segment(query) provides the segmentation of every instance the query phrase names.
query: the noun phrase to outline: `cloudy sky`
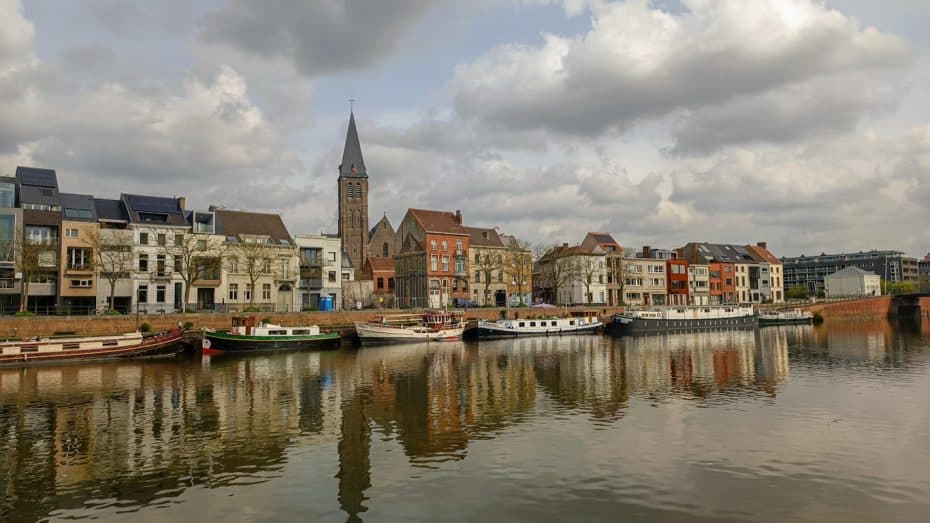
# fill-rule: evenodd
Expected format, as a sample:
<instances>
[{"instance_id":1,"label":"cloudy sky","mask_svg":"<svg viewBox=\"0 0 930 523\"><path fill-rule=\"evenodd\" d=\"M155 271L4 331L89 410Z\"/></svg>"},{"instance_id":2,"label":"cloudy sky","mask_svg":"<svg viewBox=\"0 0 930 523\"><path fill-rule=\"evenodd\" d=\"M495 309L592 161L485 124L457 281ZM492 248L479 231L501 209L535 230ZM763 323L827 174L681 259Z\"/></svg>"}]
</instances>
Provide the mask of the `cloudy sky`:
<instances>
[{"instance_id":1,"label":"cloudy sky","mask_svg":"<svg viewBox=\"0 0 930 523\"><path fill-rule=\"evenodd\" d=\"M385 211L396 226L407 207L462 210L469 225L499 226L532 241L580 241L587 230L608 230L624 245L676 247L688 241L765 242L779 255L894 247L922 257L930 248L930 5L922 0L473 0L469 2L430 0L150 0L0 0L0 174L11 174L19 164L56 168L63 190L112 197L125 192L188 196L189 205L281 212L293 233L336 230L336 175L352 96L370 180L370 214L374 222Z\"/></svg>"}]
</instances>

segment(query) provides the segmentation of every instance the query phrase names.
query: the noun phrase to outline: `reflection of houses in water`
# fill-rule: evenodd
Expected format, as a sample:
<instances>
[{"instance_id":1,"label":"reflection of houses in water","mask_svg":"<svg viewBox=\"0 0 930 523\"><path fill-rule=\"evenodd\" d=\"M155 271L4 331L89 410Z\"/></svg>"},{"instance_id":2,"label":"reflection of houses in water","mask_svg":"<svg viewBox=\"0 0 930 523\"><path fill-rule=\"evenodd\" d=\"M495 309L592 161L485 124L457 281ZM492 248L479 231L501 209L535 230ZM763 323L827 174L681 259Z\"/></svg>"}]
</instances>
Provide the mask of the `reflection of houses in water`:
<instances>
[{"instance_id":1,"label":"reflection of houses in water","mask_svg":"<svg viewBox=\"0 0 930 523\"><path fill-rule=\"evenodd\" d=\"M885 320L875 321L840 321L832 322L828 321L818 326L813 330L812 343L807 344L808 350L806 355L819 357L834 358L850 361L859 361L878 362L888 360L891 353L901 347L894 345L894 331L891 323ZM897 342L903 342L903 338L899 337Z\"/></svg>"}]
</instances>

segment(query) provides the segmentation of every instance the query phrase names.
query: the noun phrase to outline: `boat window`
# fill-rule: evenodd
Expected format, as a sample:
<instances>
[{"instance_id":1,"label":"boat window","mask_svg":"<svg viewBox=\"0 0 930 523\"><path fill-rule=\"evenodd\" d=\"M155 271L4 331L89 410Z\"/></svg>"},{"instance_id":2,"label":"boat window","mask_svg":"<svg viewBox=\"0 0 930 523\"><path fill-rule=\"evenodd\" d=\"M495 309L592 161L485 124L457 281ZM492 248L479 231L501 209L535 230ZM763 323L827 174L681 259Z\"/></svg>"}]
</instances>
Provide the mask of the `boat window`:
<instances>
[{"instance_id":1,"label":"boat window","mask_svg":"<svg viewBox=\"0 0 930 523\"><path fill-rule=\"evenodd\" d=\"M536 326L536 322L530 322L530 327L534 327Z\"/></svg>"},{"instance_id":2,"label":"boat window","mask_svg":"<svg viewBox=\"0 0 930 523\"><path fill-rule=\"evenodd\" d=\"M106 340L102 342L102 346L106 347L111 346L117 346L119 341L115 340Z\"/></svg>"},{"instance_id":3,"label":"boat window","mask_svg":"<svg viewBox=\"0 0 930 523\"><path fill-rule=\"evenodd\" d=\"M309 329L298 329L293 331L294 336L295 335L309 335L310 333Z\"/></svg>"},{"instance_id":4,"label":"boat window","mask_svg":"<svg viewBox=\"0 0 930 523\"><path fill-rule=\"evenodd\" d=\"M551 324L551 326L557 326L557 322L556 321L552 321Z\"/></svg>"},{"instance_id":5,"label":"boat window","mask_svg":"<svg viewBox=\"0 0 930 523\"><path fill-rule=\"evenodd\" d=\"M21 347L20 349L20 353L30 353L37 352L39 348L35 347Z\"/></svg>"},{"instance_id":6,"label":"boat window","mask_svg":"<svg viewBox=\"0 0 930 523\"><path fill-rule=\"evenodd\" d=\"M575 320L570 320L569 325L573 325L571 326L575 325Z\"/></svg>"},{"instance_id":7,"label":"boat window","mask_svg":"<svg viewBox=\"0 0 930 523\"><path fill-rule=\"evenodd\" d=\"M525 327L525 322L519 322L519 327Z\"/></svg>"},{"instance_id":8,"label":"boat window","mask_svg":"<svg viewBox=\"0 0 930 523\"><path fill-rule=\"evenodd\" d=\"M63 344L63 350L68 350L77 349L81 348L79 343L66 343L68 344Z\"/></svg>"},{"instance_id":9,"label":"boat window","mask_svg":"<svg viewBox=\"0 0 930 523\"><path fill-rule=\"evenodd\" d=\"M284 330L269 330L267 335L286 335L288 331Z\"/></svg>"}]
</instances>

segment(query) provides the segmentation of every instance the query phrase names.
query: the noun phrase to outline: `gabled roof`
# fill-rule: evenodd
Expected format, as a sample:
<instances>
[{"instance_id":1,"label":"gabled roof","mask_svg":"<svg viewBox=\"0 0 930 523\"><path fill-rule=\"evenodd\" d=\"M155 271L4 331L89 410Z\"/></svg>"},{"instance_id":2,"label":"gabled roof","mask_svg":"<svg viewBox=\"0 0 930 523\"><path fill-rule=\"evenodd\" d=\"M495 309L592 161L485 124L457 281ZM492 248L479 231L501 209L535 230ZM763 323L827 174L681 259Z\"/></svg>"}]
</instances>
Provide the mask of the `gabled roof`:
<instances>
[{"instance_id":1,"label":"gabled roof","mask_svg":"<svg viewBox=\"0 0 930 523\"><path fill-rule=\"evenodd\" d=\"M121 200L131 223L172 226L186 226L187 222L176 198L128 194L121 194ZM152 216L163 217L163 221L152 221Z\"/></svg>"},{"instance_id":2,"label":"gabled roof","mask_svg":"<svg viewBox=\"0 0 930 523\"><path fill-rule=\"evenodd\" d=\"M594 245L598 245L602 247L605 252L613 251L614 252L621 252L623 247L614 239L610 233L604 232L588 232L581 244L583 246L587 248L593 248ZM608 248L613 246L613 249Z\"/></svg>"},{"instance_id":3,"label":"gabled roof","mask_svg":"<svg viewBox=\"0 0 930 523\"><path fill-rule=\"evenodd\" d=\"M366 264L374 271L395 271L395 262L393 258L370 257L366 260Z\"/></svg>"},{"instance_id":4,"label":"gabled roof","mask_svg":"<svg viewBox=\"0 0 930 523\"><path fill-rule=\"evenodd\" d=\"M342 161L339 167L340 177L354 177L367 178L367 172L362 155L360 143L355 122L354 113L350 113L350 117L343 154Z\"/></svg>"},{"instance_id":5,"label":"gabled roof","mask_svg":"<svg viewBox=\"0 0 930 523\"><path fill-rule=\"evenodd\" d=\"M468 232L456 220L456 215L450 212L415 209L411 208L408 211L426 232L449 234L468 235Z\"/></svg>"},{"instance_id":6,"label":"gabled roof","mask_svg":"<svg viewBox=\"0 0 930 523\"><path fill-rule=\"evenodd\" d=\"M61 193L62 221L74 221L97 222L97 215L94 197L90 195L85 195L65 193Z\"/></svg>"},{"instance_id":7,"label":"gabled roof","mask_svg":"<svg viewBox=\"0 0 930 523\"><path fill-rule=\"evenodd\" d=\"M373 237L378 228L381 227L386 228L390 230L393 235L396 232L385 214L369 231L369 238Z\"/></svg>"},{"instance_id":8,"label":"gabled roof","mask_svg":"<svg viewBox=\"0 0 930 523\"><path fill-rule=\"evenodd\" d=\"M479 247L504 248L505 246L498 233L495 229L491 228L463 227L470 236L469 246L474 247Z\"/></svg>"},{"instance_id":9,"label":"gabled roof","mask_svg":"<svg viewBox=\"0 0 930 523\"><path fill-rule=\"evenodd\" d=\"M276 214L225 210L215 211L222 226L223 235L237 237L244 235L269 236L274 245L292 245L293 241L280 216Z\"/></svg>"},{"instance_id":10,"label":"gabled roof","mask_svg":"<svg viewBox=\"0 0 930 523\"><path fill-rule=\"evenodd\" d=\"M96 214L98 220L111 221L117 221L126 222L128 219L121 201L119 200L94 198L94 205Z\"/></svg>"},{"instance_id":11,"label":"gabled roof","mask_svg":"<svg viewBox=\"0 0 930 523\"><path fill-rule=\"evenodd\" d=\"M727 262L736 263L753 263L758 261L746 246L731 244L690 243L678 251L680 256L692 263Z\"/></svg>"},{"instance_id":12,"label":"gabled roof","mask_svg":"<svg viewBox=\"0 0 930 523\"><path fill-rule=\"evenodd\" d=\"M420 252L424 252L425 250L424 246L411 234L408 233L403 242L399 254L403 254Z\"/></svg>"},{"instance_id":13,"label":"gabled roof","mask_svg":"<svg viewBox=\"0 0 930 523\"><path fill-rule=\"evenodd\" d=\"M781 265L783 263L766 248L758 245L747 245L746 248L757 261L770 263L771 264Z\"/></svg>"},{"instance_id":14,"label":"gabled roof","mask_svg":"<svg viewBox=\"0 0 930 523\"><path fill-rule=\"evenodd\" d=\"M828 277L858 276L869 275L874 276L875 274L873 272L867 271L855 266L850 266L845 268L827 276Z\"/></svg>"}]
</instances>

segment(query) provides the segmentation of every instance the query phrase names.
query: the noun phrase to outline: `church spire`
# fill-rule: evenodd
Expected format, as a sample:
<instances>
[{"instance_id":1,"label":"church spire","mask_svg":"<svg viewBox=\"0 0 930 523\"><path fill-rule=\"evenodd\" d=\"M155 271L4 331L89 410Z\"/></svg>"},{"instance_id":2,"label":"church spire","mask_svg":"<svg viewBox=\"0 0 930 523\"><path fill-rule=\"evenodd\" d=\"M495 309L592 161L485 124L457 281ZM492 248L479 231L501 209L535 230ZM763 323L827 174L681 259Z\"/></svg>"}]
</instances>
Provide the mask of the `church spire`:
<instances>
[{"instance_id":1,"label":"church spire","mask_svg":"<svg viewBox=\"0 0 930 523\"><path fill-rule=\"evenodd\" d=\"M342 161L339 169L341 177L358 177L367 178L367 173L362 154L354 116L354 111L350 111L350 117L344 150Z\"/></svg>"}]
</instances>

